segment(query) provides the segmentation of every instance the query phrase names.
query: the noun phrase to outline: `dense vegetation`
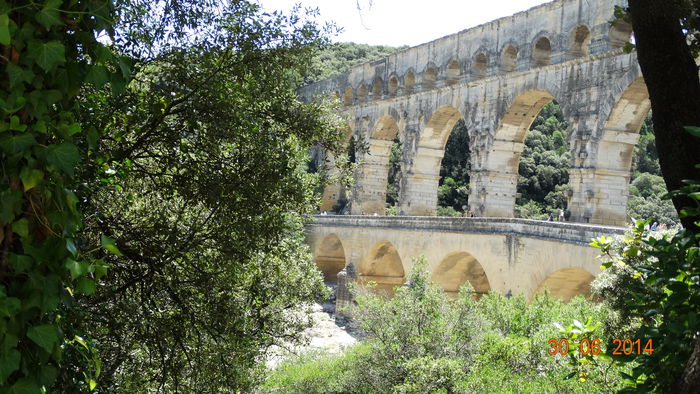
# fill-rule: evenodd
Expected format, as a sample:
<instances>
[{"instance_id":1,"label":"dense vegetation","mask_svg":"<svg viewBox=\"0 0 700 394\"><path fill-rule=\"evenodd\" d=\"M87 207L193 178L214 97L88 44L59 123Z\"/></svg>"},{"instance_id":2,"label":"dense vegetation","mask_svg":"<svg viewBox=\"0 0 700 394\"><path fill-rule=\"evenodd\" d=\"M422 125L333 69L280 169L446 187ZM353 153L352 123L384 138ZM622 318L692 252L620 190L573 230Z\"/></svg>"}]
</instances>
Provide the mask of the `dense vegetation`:
<instances>
[{"instance_id":1,"label":"dense vegetation","mask_svg":"<svg viewBox=\"0 0 700 394\"><path fill-rule=\"evenodd\" d=\"M366 292L357 298L357 306L353 310L353 317L366 335L364 341L340 355L308 354L280 366L265 383L264 392L305 393L378 392L416 393L421 392L512 392L516 387L518 392L609 392L622 387L623 382L619 374L606 372L607 365L587 365L585 370L577 371L577 379L562 379L570 372L569 357L548 354L548 340L565 337L555 323L564 326L576 324L588 317L594 317L597 327L587 333L588 338L613 338L623 329L616 314L603 304L596 304L579 297L566 304L547 295L538 295L530 303L521 295L507 297L492 291L476 302L468 284L463 287L457 300L451 302L438 286L431 283L423 261L418 263L409 278L410 285L400 287L392 299Z\"/></svg>"},{"instance_id":2,"label":"dense vegetation","mask_svg":"<svg viewBox=\"0 0 700 394\"><path fill-rule=\"evenodd\" d=\"M332 76L344 73L354 66L360 64L377 60L407 47L376 46L372 45L347 42L345 43L334 43L327 46L314 57L314 63L313 70L308 78L308 82L318 81Z\"/></svg>"},{"instance_id":3,"label":"dense vegetation","mask_svg":"<svg viewBox=\"0 0 700 394\"><path fill-rule=\"evenodd\" d=\"M302 104L294 90L311 76L311 60L328 38L302 15L264 14L257 5L244 1L116 1L66 2L50 0L42 2L0 2L1 101L3 112L0 131L0 391L21 393L90 391L96 388L117 392L213 392L245 390L258 381L263 371L259 355L275 342L293 340L309 323L305 315L291 312L326 293L301 236L304 219L318 204L317 186L322 177L305 172L307 150L316 143L333 150L340 145L340 124L323 103Z\"/></svg>"}]
</instances>

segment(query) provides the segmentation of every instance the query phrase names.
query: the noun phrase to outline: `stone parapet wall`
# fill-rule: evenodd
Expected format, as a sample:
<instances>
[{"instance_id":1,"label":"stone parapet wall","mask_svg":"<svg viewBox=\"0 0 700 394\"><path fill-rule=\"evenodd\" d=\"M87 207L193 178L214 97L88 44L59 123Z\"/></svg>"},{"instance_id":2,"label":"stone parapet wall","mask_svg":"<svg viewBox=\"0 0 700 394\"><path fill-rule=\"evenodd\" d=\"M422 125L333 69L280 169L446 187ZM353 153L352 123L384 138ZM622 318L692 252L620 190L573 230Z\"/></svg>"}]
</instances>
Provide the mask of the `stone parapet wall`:
<instances>
[{"instance_id":1,"label":"stone parapet wall","mask_svg":"<svg viewBox=\"0 0 700 394\"><path fill-rule=\"evenodd\" d=\"M595 225L566 222L553 222L514 218L474 218L452 217L400 216L381 216L329 215L317 218L307 226L340 227L355 227L371 229L383 228L395 230L412 230L457 233L490 234L515 235L525 237L545 239L554 241L587 245L592 239L604 235L608 236L624 234L625 229L620 227Z\"/></svg>"}]
</instances>

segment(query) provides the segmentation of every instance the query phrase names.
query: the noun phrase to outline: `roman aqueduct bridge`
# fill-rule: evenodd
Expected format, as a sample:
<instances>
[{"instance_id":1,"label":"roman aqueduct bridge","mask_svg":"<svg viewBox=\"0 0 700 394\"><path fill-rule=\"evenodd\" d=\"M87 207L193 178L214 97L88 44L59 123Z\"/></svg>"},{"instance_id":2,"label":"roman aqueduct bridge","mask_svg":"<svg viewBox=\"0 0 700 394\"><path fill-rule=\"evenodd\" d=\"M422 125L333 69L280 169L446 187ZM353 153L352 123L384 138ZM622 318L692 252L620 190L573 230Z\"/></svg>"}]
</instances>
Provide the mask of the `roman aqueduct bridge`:
<instances>
[{"instance_id":1,"label":"roman aqueduct bridge","mask_svg":"<svg viewBox=\"0 0 700 394\"><path fill-rule=\"evenodd\" d=\"M647 91L634 53L624 53L623 46L630 41L631 27L623 23L610 24L616 4L623 5L623 0L558 0L396 53L374 62L356 66L346 73L303 87L299 93L306 100L316 95L335 95L345 104L341 111L348 119L352 133L369 141L369 151L360 157L362 163L351 198L353 213L384 213L390 150L394 136L398 133L402 146L401 169L400 212L407 215L435 215L440 167L448 136L459 119L463 119L469 131L471 159L469 211L480 217L513 217L515 202L519 161L527 131L542 107L554 99L558 102L569 125L568 136L572 160L569 172L570 186L568 202L573 221L609 225L625 224L632 154L639 137L638 132L650 108ZM338 186L326 189L323 210L329 210L344 193Z\"/></svg>"},{"instance_id":2,"label":"roman aqueduct bridge","mask_svg":"<svg viewBox=\"0 0 700 394\"><path fill-rule=\"evenodd\" d=\"M434 276L449 292L468 279L476 289L531 294L546 281L567 298L598 273L597 250L587 246L592 234L610 234L622 231L609 226L625 225L631 164L639 130L651 106L635 53L627 53L622 49L631 39L631 27L624 23L611 24L615 5L624 5L624 0L557 0L354 67L346 73L303 87L298 94L307 101L318 95L333 95L343 102L341 113L347 118L351 134L368 141L368 152L359 154L360 162L355 185L349 194L353 214L384 214L391 142L397 134L402 145L399 203L400 215L412 216L395 218L321 217L308 227L307 239L323 272L336 272L352 261L361 278L389 285L401 284L414 256L426 254ZM538 224L513 218L520 156L528 129L540 110L553 99L559 103L567 123L570 154L568 205L572 221L583 224L559 223ZM449 135L460 118L468 128L471 166L468 210L478 219L427 218L435 215L441 162ZM339 185L325 189L322 210L328 210L347 193Z\"/></svg>"},{"instance_id":3,"label":"roman aqueduct bridge","mask_svg":"<svg viewBox=\"0 0 700 394\"><path fill-rule=\"evenodd\" d=\"M508 218L471 218L425 217L320 216L306 228L307 241L313 252L315 260L327 280L333 282L341 271L352 263L355 276L361 282L376 282L381 289L389 290L404 283L406 274L413 268L413 257L424 255L428 262L433 281L441 285L448 294L456 294L460 286L469 281L476 292L482 294L492 290L505 294L523 293L528 297L547 286L552 294L567 300L578 294L588 294L593 277L600 271L599 250L588 246L591 238L624 233L622 228L595 225ZM339 295L341 301L348 300Z\"/></svg>"}]
</instances>

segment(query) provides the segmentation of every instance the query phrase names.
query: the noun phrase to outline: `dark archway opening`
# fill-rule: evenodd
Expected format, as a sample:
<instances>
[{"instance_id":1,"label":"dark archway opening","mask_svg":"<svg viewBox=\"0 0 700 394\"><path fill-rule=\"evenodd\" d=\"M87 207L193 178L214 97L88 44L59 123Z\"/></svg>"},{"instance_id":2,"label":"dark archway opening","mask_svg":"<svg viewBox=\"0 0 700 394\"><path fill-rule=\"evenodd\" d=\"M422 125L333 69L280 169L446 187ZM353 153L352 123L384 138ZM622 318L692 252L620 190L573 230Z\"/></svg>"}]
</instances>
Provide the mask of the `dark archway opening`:
<instances>
[{"instance_id":1,"label":"dark archway opening","mask_svg":"<svg viewBox=\"0 0 700 394\"><path fill-rule=\"evenodd\" d=\"M438 189L438 203L437 216L462 216L468 208L469 185L470 179L469 173L471 169L469 142L469 135L466 125L461 118L456 124L452 130L445 146L445 152L441 162L440 173L440 179Z\"/></svg>"},{"instance_id":2,"label":"dark archway opening","mask_svg":"<svg viewBox=\"0 0 700 394\"><path fill-rule=\"evenodd\" d=\"M552 101L543 107L529 128L525 141L525 146L521 155L519 165L515 213L517 217L547 220L551 213L553 220L559 220L561 212L566 210L569 175L569 170L571 161L568 137L568 125L557 101Z\"/></svg>"},{"instance_id":3,"label":"dark archway opening","mask_svg":"<svg viewBox=\"0 0 700 394\"><path fill-rule=\"evenodd\" d=\"M386 207L385 215L392 216L397 216L399 209L399 201L401 177L401 155L402 147L398 133L393 140L389 160L389 166L387 187L386 196Z\"/></svg>"}]
</instances>

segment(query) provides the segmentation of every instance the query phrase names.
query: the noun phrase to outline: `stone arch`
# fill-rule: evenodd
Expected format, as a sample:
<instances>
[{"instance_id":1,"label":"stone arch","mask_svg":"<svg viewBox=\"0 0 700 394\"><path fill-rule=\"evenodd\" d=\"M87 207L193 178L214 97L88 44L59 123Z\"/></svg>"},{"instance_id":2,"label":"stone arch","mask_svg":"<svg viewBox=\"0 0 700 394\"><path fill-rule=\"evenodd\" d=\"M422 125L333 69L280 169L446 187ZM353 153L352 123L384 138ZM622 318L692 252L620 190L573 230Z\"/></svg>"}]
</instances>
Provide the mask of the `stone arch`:
<instances>
[{"instance_id":1,"label":"stone arch","mask_svg":"<svg viewBox=\"0 0 700 394\"><path fill-rule=\"evenodd\" d=\"M378 100L382 98L383 82L381 78L378 77L374 80L372 88L372 99L374 100Z\"/></svg>"},{"instance_id":2,"label":"stone arch","mask_svg":"<svg viewBox=\"0 0 700 394\"><path fill-rule=\"evenodd\" d=\"M488 71L488 58L484 52L479 52L474 56L472 64L473 72L476 78L482 78L486 76Z\"/></svg>"},{"instance_id":3,"label":"stone arch","mask_svg":"<svg viewBox=\"0 0 700 394\"><path fill-rule=\"evenodd\" d=\"M629 23L622 21L615 21L615 23L611 26L608 37L609 43L610 48L620 48L624 46L629 43L632 37L633 32L632 27Z\"/></svg>"},{"instance_id":4,"label":"stone arch","mask_svg":"<svg viewBox=\"0 0 700 394\"><path fill-rule=\"evenodd\" d=\"M414 72L409 70L405 75L404 78L404 89L406 93L407 94L408 94L412 93L415 87L415 74Z\"/></svg>"},{"instance_id":5,"label":"stone arch","mask_svg":"<svg viewBox=\"0 0 700 394\"><path fill-rule=\"evenodd\" d=\"M578 211L575 215L577 220L605 225L624 225L627 221L627 203L629 195L628 189L631 173L631 166L635 147L639 139L639 131L651 107L648 93L643 77L637 77L623 90L610 110L598 138L593 140L597 143L593 160L593 168L589 169L572 168L570 172L570 182L573 192L570 198L569 206L576 206Z\"/></svg>"},{"instance_id":6,"label":"stone arch","mask_svg":"<svg viewBox=\"0 0 700 394\"><path fill-rule=\"evenodd\" d=\"M437 207L437 191L440 178L440 168L446 142L453 128L462 116L458 110L451 106L442 106L432 113L421 131L418 145L411 168L406 176L408 178L403 191L404 197L401 202L402 210L409 215L427 216L434 215Z\"/></svg>"},{"instance_id":7,"label":"stone arch","mask_svg":"<svg viewBox=\"0 0 700 394\"><path fill-rule=\"evenodd\" d=\"M517 70L517 62L518 50L512 45L508 45L504 47L501 55L500 66L502 72L511 72Z\"/></svg>"},{"instance_id":8,"label":"stone arch","mask_svg":"<svg viewBox=\"0 0 700 394\"><path fill-rule=\"evenodd\" d=\"M433 63L429 63L425 70L423 71L422 76L422 91L429 90L435 88L436 84L437 76L437 68Z\"/></svg>"},{"instance_id":9,"label":"stone arch","mask_svg":"<svg viewBox=\"0 0 700 394\"><path fill-rule=\"evenodd\" d=\"M431 114L429 116L428 120L420 134L420 141L419 146L429 146L435 148L444 148L446 142L450 133L459 119L461 118L461 113L455 107L447 105L439 108Z\"/></svg>"},{"instance_id":10,"label":"stone arch","mask_svg":"<svg viewBox=\"0 0 700 394\"><path fill-rule=\"evenodd\" d=\"M589 28L583 24L576 27L572 32L570 37L569 56L571 58L575 58L589 55L589 45L591 38L591 34Z\"/></svg>"},{"instance_id":11,"label":"stone arch","mask_svg":"<svg viewBox=\"0 0 700 394\"><path fill-rule=\"evenodd\" d=\"M533 121L545 105L555 99L551 93L541 90L530 90L515 97L506 112L502 115L486 160L485 171L472 178L470 188L470 206L479 202L483 205L478 209L474 209L484 216L497 217L513 217L514 212L520 156L523 150L526 135Z\"/></svg>"},{"instance_id":12,"label":"stone arch","mask_svg":"<svg viewBox=\"0 0 700 394\"><path fill-rule=\"evenodd\" d=\"M545 278L539 285L536 290L537 295L543 293L545 288L547 288L551 296L563 299L564 302L569 302L574 296L579 295L590 296L590 286L595 277L589 271L576 267L570 267L555 271Z\"/></svg>"},{"instance_id":13,"label":"stone arch","mask_svg":"<svg viewBox=\"0 0 700 394\"><path fill-rule=\"evenodd\" d=\"M532 59L535 67L545 66L551 64L551 43L549 39L545 36L540 36L535 42L533 46Z\"/></svg>"},{"instance_id":14,"label":"stone arch","mask_svg":"<svg viewBox=\"0 0 700 394\"><path fill-rule=\"evenodd\" d=\"M326 185L323 191L320 208L321 211L331 211L335 209L342 209L347 201L347 191L342 182L337 182ZM335 156L331 152L326 152L326 157L324 163L327 173L329 177L336 175L338 170L335 164L336 160ZM344 133L343 146L346 151L349 147L350 141L353 135L352 129L349 126L345 128ZM342 202L339 206L338 204Z\"/></svg>"},{"instance_id":15,"label":"stone arch","mask_svg":"<svg viewBox=\"0 0 700 394\"><path fill-rule=\"evenodd\" d=\"M332 283L337 283L337 274L345 267L346 261L345 251L342 243L339 237L334 232L324 237L317 249L315 256L315 261L318 269L323 273L324 281Z\"/></svg>"},{"instance_id":16,"label":"stone arch","mask_svg":"<svg viewBox=\"0 0 700 394\"><path fill-rule=\"evenodd\" d=\"M343 97L344 99L344 105L347 106L351 106L353 103L353 88L349 86L345 88Z\"/></svg>"},{"instance_id":17,"label":"stone arch","mask_svg":"<svg viewBox=\"0 0 700 394\"><path fill-rule=\"evenodd\" d=\"M399 83L398 79L396 75L392 75L389 79L388 88L388 93L390 97L396 97L398 90Z\"/></svg>"},{"instance_id":18,"label":"stone arch","mask_svg":"<svg viewBox=\"0 0 700 394\"><path fill-rule=\"evenodd\" d=\"M402 285L404 282L405 270L399 254L395 246L389 241L383 240L374 245L359 266L357 272L360 283L376 282L378 290L386 291L392 295L394 287Z\"/></svg>"},{"instance_id":19,"label":"stone arch","mask_svg":"<svg viewBox=\"0 0 700 394\"><path fill-rule=\"evenodd\" d=\"M445 292L452 298L456 298L460 287L469 281L477 295L482 295L488 293L491 289L488 278L482 266L476 258L468 253L459 251L451 253L444 257L438 265L433 270L431 277L431 281L442 286Z\"/></svg>"},{"instance_id":20,"label":"stone arch","mask_svg":"<svg viewBox=\"0 0 700 394\"><path fill-rule=\"evenodd\" d=\"M357 99L360 104L366 103L367 99L367 86L363 83L361 83L358 88L357 91Z\"/></svg>"},{"instance_id":21,"label":"stone arch","mask_svg":"<svg viewBox=\"0 0 700 394\"><path fill-rule=\"evenodd\" d=\"M452 59L447 65L446 70L447 80L446 78L446 83L450 85L458 82L461 75L461 70L460 63L456 59Z\"/></svg>"},{"instance_id":22,"label":"stone arch","mask_svg":"<svg viewBox=\"0 0 700 394\"><path fill-rule=\"evenodd\" d=\"M385 113L375 124L370 133L369 149L360 166L354 193L352 207L352 214L376 214L383 215L385 211L386 197L386 191L390 164L389 159L394 138L399 131L398 119L391 115Z\"/></svg>"}]
</instances>

